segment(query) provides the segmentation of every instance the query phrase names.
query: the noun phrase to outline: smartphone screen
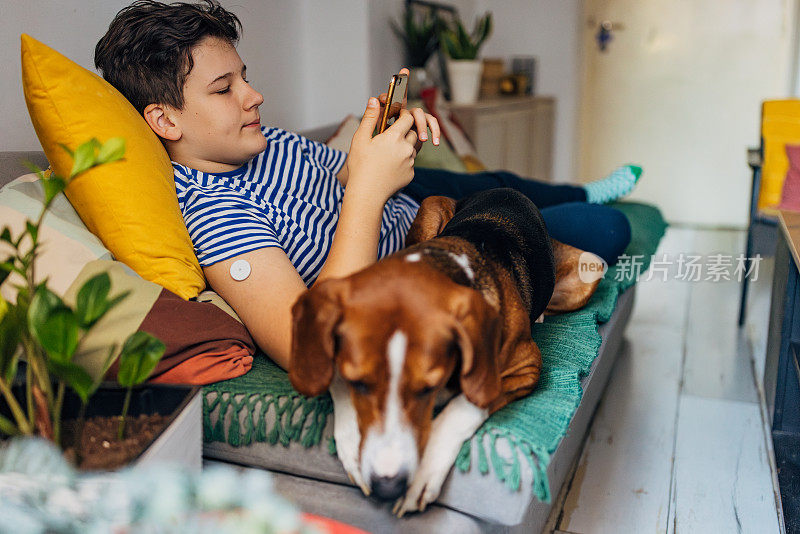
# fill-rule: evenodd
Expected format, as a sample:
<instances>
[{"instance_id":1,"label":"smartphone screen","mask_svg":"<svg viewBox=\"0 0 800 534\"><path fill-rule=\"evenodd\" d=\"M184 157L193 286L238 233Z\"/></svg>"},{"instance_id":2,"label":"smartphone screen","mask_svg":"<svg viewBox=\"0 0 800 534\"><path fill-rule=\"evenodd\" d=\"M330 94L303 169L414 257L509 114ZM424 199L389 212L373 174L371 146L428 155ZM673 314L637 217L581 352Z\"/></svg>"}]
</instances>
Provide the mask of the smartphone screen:
<instances>
[{"instance_id":1,"label":"smartphone screen","mask_svg":"<svg viewBox=\"0 0 800 534\"><path fill-rule=\"evenodd\" d=\"M392 77L387 92L387 101L379 126L378 133L382 132L389 126L390 126L399 115L401 110L405 107L407 95L408 74L397 74Z\"/></svg>"}]
</instances>

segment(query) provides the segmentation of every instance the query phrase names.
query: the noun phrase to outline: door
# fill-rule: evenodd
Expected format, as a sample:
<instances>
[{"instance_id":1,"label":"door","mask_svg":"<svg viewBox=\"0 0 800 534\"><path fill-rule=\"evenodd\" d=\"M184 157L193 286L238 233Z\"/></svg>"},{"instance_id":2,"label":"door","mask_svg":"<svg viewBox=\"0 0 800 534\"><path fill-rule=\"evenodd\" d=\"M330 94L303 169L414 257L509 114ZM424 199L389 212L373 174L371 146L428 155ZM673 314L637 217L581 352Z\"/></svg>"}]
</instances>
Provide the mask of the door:
<instances>
[{"instance_id":1,"label":"door","mask_svg":"<svg viewBox=\"0 0 800 534\"><path fill-rule=\"evenodd\" d=\"M746 226L750 191L750 175L746 160L746 147L758 145L760 104L763 99L789 97L794 38L795 0L584 0L583 16L581 125L581 175L589 179L602 176L623 162L640 163L645 172L631 199L657 204L670 222L715 226ZM605 21L609 39L603 52L598 44L598 31Z\"/></svg>"}]
</instances>

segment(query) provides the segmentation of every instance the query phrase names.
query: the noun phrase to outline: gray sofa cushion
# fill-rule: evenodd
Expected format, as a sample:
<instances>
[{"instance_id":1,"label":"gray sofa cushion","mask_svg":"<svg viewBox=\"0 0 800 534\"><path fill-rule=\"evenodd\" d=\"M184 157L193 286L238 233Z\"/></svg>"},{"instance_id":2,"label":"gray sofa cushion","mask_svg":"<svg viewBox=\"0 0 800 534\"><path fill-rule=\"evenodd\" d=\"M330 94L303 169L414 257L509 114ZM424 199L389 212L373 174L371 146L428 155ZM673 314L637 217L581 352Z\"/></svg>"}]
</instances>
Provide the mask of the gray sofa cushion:
<instances>
[{"instance_id":1,"label":"gray sofa cushion","mask_svg":"<svg viewBox=\"0 0 800 534\"><path fill-rule=\"evenodd\" d=\"M38 166L42 169L46 169L49 165L43 151L23 151L19 152L0 152L0 188L16 178L31 172L23 163L27 161L32 163Z\"/></svg>"}]
</instances>

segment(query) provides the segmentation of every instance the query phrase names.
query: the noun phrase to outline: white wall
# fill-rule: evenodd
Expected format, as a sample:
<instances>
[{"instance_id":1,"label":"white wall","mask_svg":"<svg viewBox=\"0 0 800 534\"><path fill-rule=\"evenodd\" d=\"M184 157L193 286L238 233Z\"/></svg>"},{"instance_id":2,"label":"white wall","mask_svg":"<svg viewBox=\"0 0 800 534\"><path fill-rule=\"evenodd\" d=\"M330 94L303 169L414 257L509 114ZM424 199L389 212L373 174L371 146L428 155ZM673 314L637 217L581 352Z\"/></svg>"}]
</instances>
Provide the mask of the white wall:
<instances>
[{"instance_id":1,"label":"white wall","mask_svg":"<svg viewBox=\"0 0 800 534\"><path fill-rule=\"evenodd\" d=\"M222 0L223 4L240 16L244 29L239 51L248 68L249 80L266 96L262 111L266 123L290 129L301 129L333 122L352 112L362 111L370 94L374 92L370 86L369 0L338 0L334 3L323 0ZM54 48L79 64L93 71L93 47L107 29L109 23L118 10L128 4L130 0L27 0L23 2L1 0L3 4L0 19L0 72L6 73L0 78L0 116L4 118L0 134L0 150L38 150L39 146L25 106L21 84L19 34L26 33Z\"/></svg>"},{"instance_id":2,"label":"white wall","mask_svg":"<svg viewBox=\"0 0 800 534\"><path fill-rule=\"evenodd\" d=\"M404 0L222 0L223 4L237 14L243 23L244 31L238 49L247 67L250 81L266 98L261 112L265 123L289 129L302 129L335 122L349 113L361 113L369 96L382 92L390 76L403 65L403 51L389 26L390 17L399 20ZM559 179L570 180L574 175L578 56L577 42L578 0L454 0L469 25L475 15L490 9L495 15L495 32L484 47L483 56L508 57L515 54L537 55L539 59L538 93L557 96L557 110L554 175ZM79 64L92 70L94 46L118 10L128 4L130 0L27 0L23 2L0 0L3 4L0 20L0 71L6 73L0 80L0 114L4 119L0 135L0 150L37 150L39 145L29 119L22 94L19 53L19 34L27 33L56 49Z\"/></svg>"},{"instance_id":3,"label":"white wall","mask_svg":"<svg viewBox=\"0 0 800 534\"><path fill-rule=\"evenodd\" d=\"M404 4L403 0L381 0L369 2L369 36L368 40L370 53L370 86L371 94L375 95L384 92L392 75L397 73L404 64L404 55L402 46L389 25L390 20L400 21Z\"/></svg>"},{"instance_id":4,"label":"white wall","mask_svg":"<svg viewBox=\"0 0 800 534\"><path fill-rule=\"evenodd\" d=\"M0 131L0 150L40 150L39 145L29 118L22 91L20 57L20 33L27 33L59 51L79 64L92 70L94 46L105 31L110 21L119 9L128 3L124 0L82 0L74 2L62 2L51 0L27 0L22 2L2 0L3 4L0 19L0 79L0 115L3 119Z\"/></svg>"}]
</instances>

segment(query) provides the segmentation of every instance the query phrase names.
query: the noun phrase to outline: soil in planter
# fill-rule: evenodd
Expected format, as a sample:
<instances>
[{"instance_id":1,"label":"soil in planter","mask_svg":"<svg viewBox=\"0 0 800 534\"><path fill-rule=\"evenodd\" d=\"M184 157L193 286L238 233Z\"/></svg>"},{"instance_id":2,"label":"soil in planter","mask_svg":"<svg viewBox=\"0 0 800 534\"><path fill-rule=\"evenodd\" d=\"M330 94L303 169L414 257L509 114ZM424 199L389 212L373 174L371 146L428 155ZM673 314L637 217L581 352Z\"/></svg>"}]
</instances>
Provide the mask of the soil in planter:
<instances>
[{"instance_id":1,"label":"soil in planter","mask_svg":"<svg viewBox=\"0 0 800 534\"><path fill-rule=\"evenodd\" d=\"M166 415L154 414L126 418L125 435L123 440L117 440L119 417L93 417L85 420L80 451L81 457L77 467L84 470L104 470L122 467L138 456L152 440L166 425L169 419ZM76 433L78 429L78 420L69 420L64 423L63 445L66 457L75 464L76 457Z\"/></svg>"}]
</instances>

